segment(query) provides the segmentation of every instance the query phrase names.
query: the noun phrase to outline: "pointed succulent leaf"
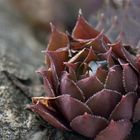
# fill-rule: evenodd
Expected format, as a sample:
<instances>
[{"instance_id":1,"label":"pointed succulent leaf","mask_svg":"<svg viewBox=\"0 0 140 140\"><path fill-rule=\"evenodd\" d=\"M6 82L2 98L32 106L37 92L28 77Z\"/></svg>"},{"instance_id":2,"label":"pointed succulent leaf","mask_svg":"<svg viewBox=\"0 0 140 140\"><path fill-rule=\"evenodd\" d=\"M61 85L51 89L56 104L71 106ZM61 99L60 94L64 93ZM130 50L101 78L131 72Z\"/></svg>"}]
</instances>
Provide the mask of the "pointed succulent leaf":
<instances>
[{"instance_id":1,"label":"pointed succulent leaf","mask_svg":"<svg viewBox=\"0 0 140 140\"><path fill-rule=\"evenodd\" d=\"M136 73L129 64L124 64L123 67L123 84L126 92L135 92L137 90L138 86L138 77Z\"/></svg>"},{"instance_id":2,"label":"pointed succulent leaf","mask_svg":"<svg viewBox=\"0 0 140 140\"><path fill-rule=\"evenodd\" d=\"M106 44L105 46L106 42L102 39L104 38L103 31L103 30L100 32L99 33L95 38L89 39L74 39L76 40L75 45L74 47L74 43L71 47L71 49L75 49L76 50L77 49L78 50L86 48L88 48L92 47L93 50L97 53L105 53L108 47Z\"/></svg>"},{"instance_id":3,"label":"pointed succulent leaf","mask_svg":"<svg viewBox=\"0 0 140 140\"><path fill-rule=\"evenodd\" d=\"M38 73L38 74L46 79L48 79L49 83L52 85L53 85L52 80L52 72L51 68L47 69L45 68L47 67L40 67L40 68L35 71Z\"/></svg>"},{"instance_id":4,"label":"pointed succulent leaf","mask_svg":"<svg viewBox=\"0 0 140 140\"><path fill-rule=\"evenodd\" d=\"M88 54L84 61L84 63L88 63L87 64L91 61L93 61L97 60L97 56L93 50L91 46L88 53Z\"/></svg>"},{"instance_id":5,"label":"pointed succulent leaf","mask_svg":"<svg viewBox=\"0 0 140 140\"><path fill-rule=\"evenodd\" d=\"M92 76L89 77L78 81L77 84L79 87L83 92L86 98L88 98L97 92L103 89L103 84L99 81L100 80L96 78L98 77Z\"/></svg>"},{"instance_id":6,"label":"pointed succulent leaf","mask_svg":"<svg viewBox=\"0 0 140 140\"><path fill-rule=\"evenodd\" d=\"M53 63L54 66L56 70L57 75L58 75L59 78L61 74L61 73L64 69L65 66L64 66L63 62L66 62L68 59L68 51L66 50L62 50L64 51L48 51L46 52L50 59L51 63Z\"/></svg>"},{"instance_id":7,"label":"pointed succulent leaf","mask_svg":"<svg viewBox=\"0 0 140 140\"><path fill-rule=\"evenodd\" d=\"M51 97L55 97L55 95L54 91L51 86L48 80L48 79L43 78L44 88L46 95L46 96Z\"/></svg>"},{"instance_id":8,"label":"pointed succulent leaf","mask_svg":"<svg viewBox=\"0 0 140 140\"><path fill-rule=\"evenodd\" d=\"M109 70L106 80L105 84L105 88L118 91L119 92L123 93L124 92L123 83L123 74L121 73L123 73L122 69L120 65L116 65L112 67L109 69Z\"/></svg>"},{"instance_id":9,"label":"pointed succulent leaf","mask_svg":"<svg viewBox=\"0 0 140 140\"><path fill-rule=\"evenodd\" d=\"M134 108L137 97L136 93L130 92L132 93L128 93L128 94L124 96L123 94L121 101L118 103L113 111L110 116L110 119L116 120L120 120L123 119L128 120L132 119L133 113L134 112Z\"/></svg>"},{"instance_id":10,"label":"pointed succulent leaf","mask_svg":"<svg viewBox=\"0 0 140 140\"><path fill-rule=\"evenodd\" d=\"M68 69L69 74L69 78L74 81L77 81L76 73L77 67L80 65L77 63L72 63L64 62L65 65Z\"/></svg>"},{"instance_id":11,"label":"pointed succulent leaf","mask_svg":"<svg viewBox=\"0 0 140 140\"><path fill-rule=\"evenodd\" d=\"M100 91L88 99L86 103L91 109L93 113L93 114L104 117L108 118L110 114L114 108L120 100L121 98L121 94L118 93L118 92L106 89L102 89L104 90Z\"/></svg>"},{"instance_id":12,"label":"pointed succulent leaf","mask_svg":"<svg viewBox=\"0 0 140 140\"><path fill-rule=\"evenodd\" d=\"M81 39L88 39L95 38L99 33L97 30L93 29L91 25L88 24L88 23L84 18L80 12L76 23L76 24L72 33L72 35L74 38Z\"/></svg>"},{"instance_id":13,"label":"pointed succulent leaf","mask_svg":"<svg viewBox=\"0 0 140 140\"><path fill-rule=\"evenodd\" d=\"M52 72L52 81L54 88L55 95L58 95L58 91L60 83L56 70L56 68L54 64L55 63L51 63L50 68Z\"/></svg>"},{"instance_id":14,"label":"pointed succulent leaf","mask_svg":"<svg viewBox=\"0 0 140 140\"><path fill-rule=\"evenodd\" d=\"M46 51L56 51L57 49L66 47L68 43L68 38L66 34L61 32L57 29L56 28L51 22L50 26L51 24L51 30L52 32L51 37L48 44ZM45 61L49 67L50 64L50 60L46 54L45 59Z\"/></svg>"},{"instance_id":15,"label":"pointed succulent leaf","mask_svg":"<svg viewBox=\"0 0 140 140\"><path fill-rule=\"evenodd\" d=\"M106 44L104 40L103 41L104 36L103 35L103 31L101 31L98 36L88 41L86 45L84 46L87 48L91 47L92 45L92 49L97 53L105 53L107 50L107 46L104 44Z\"/></svg>"},{"instance_id":16,"label":"pointed succulent leaf","mask_svg":"<svg viewBox=\"0 0 140 140\"><path fill-rule=\"evenodd\" d=\"M103 40L104 36L103 35L103 31L101 31L97 37L92 39L91 38L91 42L90 40L86 45L86 47L88 47L92 46L93 50L97 53L105 53L107 50L107 46L104 45L105 41ZM103 44L103 42L104 42L104 43Z\"/></svg>"},{"instance_id":17,"label":"pointed succulent leaf","mask_svg":"<svg viewBox=\"0 0 140 140\"><path fill-rule=\"evenodd\" d=\"M77 116L84 114L86 112L90 114L91 114L91 111L89 107L85 104L78 100L74 98L69 95L65 95L67 94L59 96L56 98L56 102L57 108L58 108L61 113L62 111L62 113L67 120L70 121L76 117Z\"/></svg>"},{"instance_id":18,"label":"pointed succulent leaf","mask_svg":"<svg viewBox=\"0 0 140 140\"><path fill-rule=\"evenodd\" d=\"M122 48L123 53L125 57L125 58L136 71L139 72L137 66L136 62L135 57L131 54L123 47Z\"/></svg>"},{"instance_id":19,"label":"pointed succulent leaf","mask_svg":"<svg viewBox=\"0 0 140 140\"><path fill-rule=\"evenodd\" d=\"M102 68L104 67L100 66L97 68L97 69L95 74L98 79L104 84L108 73L108 71Z\"/></svg>"},{"instance_id":20,"label":"pointed succulent leaf","mask_svg":"<svg viewBox=\"0 0 140 140\"><path fill-rule=\"evenodd\" d=\"M55 26L51 24L51 28L52 32L50 40L48 44L47 50L50 51L54 51L60 48L63 48L67 46L68 42L68 38L66 34L61 32L57 29L56 28Z\"/></svg>"},{"instance_id":21,"label":"pointed succulent leaf","mask_svg":"<svg viewBox=\"0 0 140 140\"><path fill-rule=\"evenodd\" d=\"M108 44L112 49L112 50L117 57L125 60L125 57L122 51L123 45L122 47L122 42L118 41L117 43L113 44Z\"/></svg>"},{"instance_id":22,"label":"pointed succulent leaf","mask_svg":"<svg viewBox=\"0 0 140 140\"><path fill-rule=\"evenodd\" d=\"M126 120L114 121L112 120L106 129L105 129L99 133L95 139L96 140L125 140L130 133L132 126L130 122Z\"/></svg>"},{"instance_id":23,"label":"pointed succulent leaf","mask_svg":"<svg viewBox=\"0 0 140 140\"><path fill-rule=\"evenodd\" d=\"M40 102L36 102L38 103L28 106L27 107L27 108L38 114L40 115L38 116L41 116L44 120L48 122L55 127L61 130L65 130L70 131L70 128L69 127L64 120L65 119L61 117L63 116L59 116L58 113L54 112L51 110L50 110L42 104Z\"/></svg>"},{"instance_id":24,"label":"pointed succulent leaf","mask_svg":"<svg viewBox=\"0 0 140 140\"><path fill-rule=\"evenodd\" d=\"M76 84L75 82L70 79L68 73L64 72L61 78L60 89L61 94L67 94L72 96L73 97L82 101L84 101L84 97L83 92Z\"/></svg>"},{"instance_id":25,"label":"pointed succulent leaf","mask_svg":"<svg viewBox=\"0 0 140 140\"><path fill-rule=\"evenodd\" d=\"M88 137L93 138L102 130L108 125L108 121L104 118L97 116L92 115L87 113L84 114L79 116L78 116L71 121L70 125L72 128L74 130L80 134L85 136Z\"/></svg>"},{"instance_id":26,"label":"pointed succulent leaf","mask_svg":"<svg viewBox=\"0 0 140 140\"><path fill-rule=\"evenodd\" d=\"M98 36L99 32L92 27L84 18L80 12L75 26L72 33L72 36L77 39L89 39L94 38ZM109 43L110 42L106 36L104 36L104 39L106 43Z\"/></svg>"},{"instance_id":27,"label":"pointed succulent leaf","mask_svg":"<svg viewBox=\"0 0 140 140\"><path fill-rule=\"evenodd\" d=\"M111 48L105 53L99 54L103 57L104 57L105 60L106 58L108 65L109 68L115 65L115 63L112 56L112 48Z\"/></svg>"},{"instance_id":28,"label":"pointed succulent leaf","mask_svg":"<svg viewBox=\"0 0 140 140\"><path fill-rule=\"evenodd\" d=\"M53 87L52 78L52 73L51 69L46 70L45 68L41 68L37 70L37 74L38 72L43 78L44 87L46 95L47 96L52 97L56 96L55 95Z\"/></svg>"},{"instance_id":29,"label":"pointed succulent leaf","mask_svg":"<svg viewBox=\"0 0 140 140\"><path fill-rule=\"evenodd\" d=\"M79 50L83 49L83 48L89 40L81 39L74 39L72 36L68 35L69 41L70 49L75 50Z\"/></svg>"},{"instance_id":30,"label":"pointed succulent leaf","mask_svg":"<svg viewBox=\"0 0 140 140\"><path fill-rule=\"evenodd\" d=\"M125 60L130 63L131 66L137 71L138 71L137 67L136 62L134 59L134 56L128 52L122 44L122 42L118 42L115 44L111 44L108 46L112 47L112 50L118 58Z\"/></svg>"}]
</instances>

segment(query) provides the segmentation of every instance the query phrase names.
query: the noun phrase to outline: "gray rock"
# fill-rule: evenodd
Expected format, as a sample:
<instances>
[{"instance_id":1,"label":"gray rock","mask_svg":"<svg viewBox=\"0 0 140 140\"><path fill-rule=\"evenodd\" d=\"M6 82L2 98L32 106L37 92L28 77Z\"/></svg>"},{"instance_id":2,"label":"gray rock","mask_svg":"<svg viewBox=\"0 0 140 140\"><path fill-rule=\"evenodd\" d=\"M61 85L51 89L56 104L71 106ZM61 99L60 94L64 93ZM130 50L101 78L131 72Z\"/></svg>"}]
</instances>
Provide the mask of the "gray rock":
<instances>
[{"instance_id":1,"label":"gray rock","mask_svg":"<svg viewBox=\"0 0 140 140\"><path fill-rule=\"evenodd\" d=\"M33 70L39 66L42 62L43 58L41 51L42 50L46 48L40 44L35 38L32 31L26 24L24 20L19 16L17 10L16 12L13 6L12 8L10 1L12 0L1 0L0 3L0 49L1 51L0 52L2 55L7 54L14 60L15 58L16 62L18 60L21 64L21 66L25 65L27 63L31 65L28 69Z\"/></svg>"},{"instance_id":2,"label":"gray rock","mask_svg":"<svg viewBox=\"0 0 140 140\"><path fill-rule=\"evenodd\" d=\"M33 37L30 30L28 30L28 27L20 18L13 9L11 9L9 5L8 0L1 0L0 3L0 100L1 98L0 105L0 139L3 140L14 140L25 139L25 137L29 131L30 130L36 125L38 125L37 120L35 115L24 109L25 105L31 101L22 93L20 88L16 88L18 87L10 80L8 76L11 75L16 78L24 80L28 80L32 75L31 74L41 62L40 52L42 48L41 48L39 44ZM37 53L38 51L38 57L35 57ZM32 60L30 56L34 57ZM3 56L8 56L8 58ZM27 64L25 63L28 62ZM30 64L32 63L33 65Z\"/></svg>"},{"instance_id":3,"label":"gray rock","mask_svg":"<svg viewBox=\"0 0 140 140\"><path fill-rule=\"evenodd\" d=\"M39 81L39 77L35 74L35 70L42 65L43 61L43 56L41 52L41 50L45 50L45 47L38 42L34 36L32 31L25 22L15 9L11 5L11 0L0 0L0 60L1 58L0 65L0 71L7 71L8 73L13 75L19 79L26 80L31 77L33 83L34 82L38 85ZM36 86L32 88L34 89L29 89L33 92L38 89ZM7 58L8 56L8 60L4 60ZM11 62L10 58L11 59L13 60ZM36 94L39 95L39 94L40 93ZM5 56L7 57L2 57ZM38 87L41 88L43 87Z\"/></svg>"},{"instance_id":4,"label":"gray rock","mask_svg":"<svg viewBox=\"0 0 140 140\"><path fill-rule=\"evenodd\" d=\"M35 115L31 113L30 113L26 110L24 108L27 103L29 103L29 99L28 99L22 94L20 90L16 88L8 78L4 72L0 72L0 100L1 98L0 107L0 129L0 138L3 140L15 140L24 139L25 136L29 130L37 124L36 122Z\"/></svg>"}]
</instances>

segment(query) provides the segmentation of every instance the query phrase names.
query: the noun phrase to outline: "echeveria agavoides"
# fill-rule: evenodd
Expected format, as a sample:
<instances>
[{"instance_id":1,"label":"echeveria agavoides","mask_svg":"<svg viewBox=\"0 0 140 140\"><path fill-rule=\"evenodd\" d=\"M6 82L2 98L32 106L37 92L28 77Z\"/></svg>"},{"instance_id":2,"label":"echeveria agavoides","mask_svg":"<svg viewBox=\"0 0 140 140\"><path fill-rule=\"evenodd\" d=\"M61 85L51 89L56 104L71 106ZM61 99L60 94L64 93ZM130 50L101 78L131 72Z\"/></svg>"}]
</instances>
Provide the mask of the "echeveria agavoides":
<instances>
[{"instance_id":1,"label":"echeveria agavoides","mask_svg":"<svg viewBox=\"0 0 140 140\"><path fill-rule=\"evenodd\" d=\"M32 97L32 105L28 106L28 108L40 115L45 120L58 129L70 131L75 131L84 136L98 140L124 140L129 134L134 122L140 121L140 103L139 94L140 82L139 78L140 74L140 59L133 55L125 45L121 41L113 42L112 44L107 36L103 34L103 31L100 32L96 30L90 25L86 21L80 13L79 15L76 24L72 32L72 35L63 33L58 30L51 24L52 34L47 48L45 51L45 61L47 66L38 70L38 72L43 78L46 96L42 97Z\"/></svg>"}]
</instances>

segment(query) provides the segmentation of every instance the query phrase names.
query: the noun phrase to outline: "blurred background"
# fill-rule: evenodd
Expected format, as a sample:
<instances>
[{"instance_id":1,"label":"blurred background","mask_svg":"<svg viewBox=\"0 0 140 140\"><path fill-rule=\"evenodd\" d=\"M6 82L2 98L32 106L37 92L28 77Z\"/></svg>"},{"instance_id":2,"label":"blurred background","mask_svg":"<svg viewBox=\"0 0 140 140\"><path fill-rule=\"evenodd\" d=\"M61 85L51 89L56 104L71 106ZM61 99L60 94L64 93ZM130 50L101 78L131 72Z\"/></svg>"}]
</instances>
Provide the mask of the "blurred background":
<instances>
[{"instance_id":1,"label":"blurred background","mask_svg":"<svg viewBox=\"0 0 140 140\"><path fill-rule=\"evenodd\" d=\"M114 41L121 38L125 44L129 44L128 43L135 47L139 47L140 31L140 0L76 0L78 1L72 0L0 0L0 47L2 55L7 54L14 58L16 57L23 62L22 63L27 62L32 65L36 65L41 64L42 55L39 51L46 49L48 40L50 33L50 21L62 31L68 30L70 33L75 24L79 9L80 8L82 9L84 17L96 28L100 30L104 28L106 35L110 37L112 41Z\"/></svg>"}]
</instances>

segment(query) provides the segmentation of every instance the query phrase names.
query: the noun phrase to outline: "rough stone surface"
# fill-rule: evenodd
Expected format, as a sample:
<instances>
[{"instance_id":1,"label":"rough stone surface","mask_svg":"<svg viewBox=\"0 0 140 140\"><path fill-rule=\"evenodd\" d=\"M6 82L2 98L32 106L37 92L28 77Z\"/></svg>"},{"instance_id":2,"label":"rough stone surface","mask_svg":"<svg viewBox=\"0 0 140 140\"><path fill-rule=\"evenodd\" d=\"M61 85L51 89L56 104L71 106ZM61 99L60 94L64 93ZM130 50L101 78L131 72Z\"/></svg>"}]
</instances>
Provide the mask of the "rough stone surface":
<instances>
[{"instance_id":1,"label":"rough stone surface","mask_svg":"<svg viewBox=\"0 0 140 140\"><path fill-rule=\"evenodd\" d=\"M27 26L25 22L15 9L12 8L10 1L12 0L0 0L0 51L1 49L0 53L3 54L7 54L13 58L11 59L15 59L21 62L21 66L22 66L26 63L33 65L33 66L30 66L30 71L31 69L32 71L33 67L38 67L39 64L41 64L43 57L42 53L41 55L41 50L43 50L44 46L43 46L34 38L32 30Z\"/></svg>"},{"instance_id":2,"label":"rough stone surface","mask_svg":"<svg viewBox=\"0 0 140 140\"><path fill-rule=\"evenodd\" d=\"M15 87L8 78L4 72L0 72L0 100L1 98L0 107L0 121L1 119L0 126L0 138L3 140L8 140L24 139L24 138L26 134L36 123L35 115L34 115L30 113L26 111L28 110L24 110L25 105L28 103L29 103L29 99L28 99L22 94L20 90Z\"/></svg>"}]
</instances>

